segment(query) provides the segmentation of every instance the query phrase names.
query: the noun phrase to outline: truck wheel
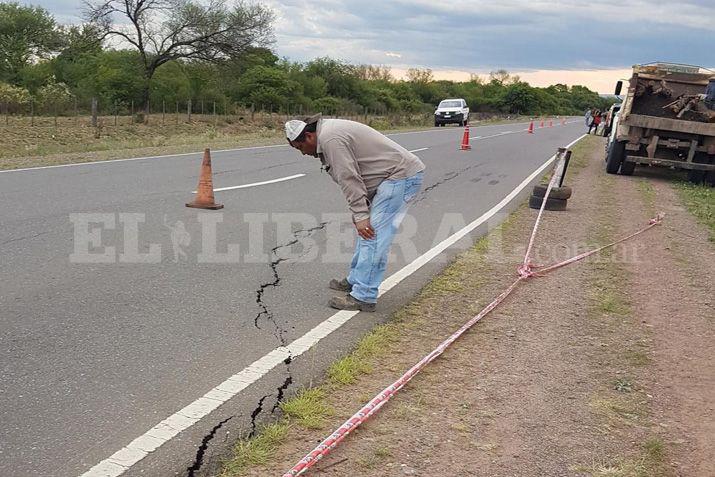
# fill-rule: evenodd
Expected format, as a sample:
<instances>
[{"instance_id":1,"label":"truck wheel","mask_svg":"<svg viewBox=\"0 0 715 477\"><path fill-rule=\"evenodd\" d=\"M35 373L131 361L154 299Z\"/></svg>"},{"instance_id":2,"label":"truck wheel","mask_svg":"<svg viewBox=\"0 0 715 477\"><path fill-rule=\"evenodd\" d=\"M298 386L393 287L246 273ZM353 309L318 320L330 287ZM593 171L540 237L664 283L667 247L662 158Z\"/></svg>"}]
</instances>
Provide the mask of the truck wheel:
<instances>
[{"instance_id":1,"label":"truck wheel","mask_svg":"<svg viewBox=\"0 0 715 477\"><path fill-rule=\"evenodd\" d=\"M711 174L715 177L715 173L711 173L710 171L700 170L688 170L688 181L695 184L700 184L708 182L709 175ZM693 159L693 163L708 164L714 164L713 158L711 158L706 154L701 153L697 153Z\"/></svg>"},{"instance_id":2,"label":"truck wheel","mask_svg":"<svg viewBox=\"0 0 715 477\"><path fill-rule=\"evenodd\" d=\"M692 169L688 171L688 176L687 174L688 181L694 184L701 184L705 181L706 173L708 171L696 170L692 170Z\"/></svg>"},{"instance_id":3,"label":"truck wheel","mask_svg":"<svg viewBox=\"0 0 715 477\"><path fill-rule=\"evenodd\" d=\"M706 175L705 180L711 187L715 187L715 171L709 171Z\"/></svg>"},{"instance_id":4,"label":"truck wheel","mask_svg":"<svg viewBox=\"0 0 715 477\"><path fill-rule=\"evenodd\" d=\"M636 163L632 162L622 162L620 170L620 174L629 176L632 175L635 169L636 165Z\"/></svg>"},{"instance_id":5,"label":"truck wheel","mask_svg":"<svg viewBox=\"0 0 715 477\"><path fill-rule=\"evenodd\" d=\"M549 198L562 199L568 199L572 196L572 191L571 187L565 186L560 187L553 187L549 195ZM539 184L533 187L532 195L536 197L543 198L546 192L548 185L543 184Z\"/></svg>"},{"instance_id":6,"label":"truck wheel","mask_svg":"<svg viewBox=\"0 0 715 477\"><path fill-rule=\"evenodd\" d=\"M614 140L611 145L609 149L606 161L606 169L607 173L612 174L616 174L619 170L623 161L625 153L625 142L619 141Z\"/></svg>"}]
</instances>

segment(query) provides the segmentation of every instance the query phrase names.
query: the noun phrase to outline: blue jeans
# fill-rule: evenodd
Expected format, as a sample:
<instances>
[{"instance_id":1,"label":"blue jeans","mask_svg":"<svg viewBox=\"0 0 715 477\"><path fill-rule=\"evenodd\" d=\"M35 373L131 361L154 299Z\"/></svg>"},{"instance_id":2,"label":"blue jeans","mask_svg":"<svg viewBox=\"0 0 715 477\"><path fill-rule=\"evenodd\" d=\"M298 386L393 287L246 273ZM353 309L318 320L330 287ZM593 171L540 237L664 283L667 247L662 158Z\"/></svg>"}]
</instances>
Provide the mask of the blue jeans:
<instances>
[{"instance_id":1,"label":"blue jeans","mask_svg":"<svg viewBox=\"0 0 715 477\"><path fill-rule=\"evenodd\" d=\"M373 239L366 240L358 236L355 250L347 280L352 286L351 295L358 300L370 303L376 303L378 294L378 288L384 278L389 250L395 235L410 203L420 190L423 179L423 171L411 177L397 180L384 180L379 186L372 202L370 212L370 222L377 236Z\"/></svg>"}]
</instances>

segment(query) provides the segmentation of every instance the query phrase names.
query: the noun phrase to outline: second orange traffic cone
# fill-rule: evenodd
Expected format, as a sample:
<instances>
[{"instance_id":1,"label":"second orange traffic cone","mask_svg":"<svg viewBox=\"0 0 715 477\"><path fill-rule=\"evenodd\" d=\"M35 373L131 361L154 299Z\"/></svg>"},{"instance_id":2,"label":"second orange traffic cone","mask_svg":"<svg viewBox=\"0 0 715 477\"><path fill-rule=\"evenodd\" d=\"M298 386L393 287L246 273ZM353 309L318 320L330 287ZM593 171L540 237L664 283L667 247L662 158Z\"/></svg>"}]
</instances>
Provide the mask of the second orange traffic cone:
<instances>
[{"instance_id":1,"label":"second orange traffic cone","mask_svg":"<svg viewBox=\"0 0 715 477\"><path fill-rule=\"evenodd\" d=\"M469 126L465 124L465 129L461 145L461 150L470 150L471 148L470 144L469 143Z\"/></svg>"},{"instance_id":2,"label":"second orange traffic cone","mask_svg":"<svg viewBox=\"0 0 715 477\"><path fill-rule=\"evenodd\" d=\"M194 202L185 204L187 207L207 209L216 210L225 207L221 204L215 203L213 186L212 183L212 175L210 149L206 148L204 152L199 181Z\"/></svg>"},{"instance_id":3,"label":"second orange traffic cone","mask_svg":"<svg viewBox=\"0 0 715 477\"><path fill-rule=\"evenodd\" d=\"M534 123L535 122L531 121L528 128L527 132L530 134L534 134Z\"/></svg>"},{"instance_id":4,"label":"second orange traffic cone","mask_svg":"<svg viewBox=\"0 0 715 477\"><path fill-rule=\"evenodd\" d=\"M544 120L542 119L540 123L540 126L538 127L543 128L544 126Z\"/></svg>"}]
</instances>

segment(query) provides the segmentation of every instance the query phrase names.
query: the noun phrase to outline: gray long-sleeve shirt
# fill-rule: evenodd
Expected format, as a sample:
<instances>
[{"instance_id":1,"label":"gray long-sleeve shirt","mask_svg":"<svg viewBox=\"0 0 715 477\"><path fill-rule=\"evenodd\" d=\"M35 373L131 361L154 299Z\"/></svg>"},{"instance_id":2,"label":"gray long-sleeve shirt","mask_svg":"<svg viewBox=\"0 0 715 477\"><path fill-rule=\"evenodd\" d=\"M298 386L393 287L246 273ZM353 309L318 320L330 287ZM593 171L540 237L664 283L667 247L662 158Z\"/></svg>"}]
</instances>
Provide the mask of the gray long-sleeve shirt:
<instances>
[{"instance_id":1,"label":"gray long-sleeve shirt","mask_svg":"<svg viewBox=\"0 0 715 477\"><path fill-rule=\"evenodd\" d=\"M369 126L353 121L337 119L321 119L317 126L317 154L332 178L340 187L347 201L355 222L369 218L369 205L380 183L386 179L404 179L424 170L425 166L417 156Z\"/></svg>"}]
</instances>

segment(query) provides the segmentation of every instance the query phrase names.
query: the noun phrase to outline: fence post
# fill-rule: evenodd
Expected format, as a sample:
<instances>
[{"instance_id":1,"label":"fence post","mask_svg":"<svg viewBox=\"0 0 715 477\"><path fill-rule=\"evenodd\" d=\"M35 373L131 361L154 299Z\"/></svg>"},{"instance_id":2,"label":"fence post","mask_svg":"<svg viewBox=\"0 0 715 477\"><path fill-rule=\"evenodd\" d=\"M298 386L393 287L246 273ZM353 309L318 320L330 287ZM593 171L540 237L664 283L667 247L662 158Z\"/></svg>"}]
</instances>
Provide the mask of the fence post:
<instances>
[{"instance_id":1,"label":"fence post","mask_svg":"<svg viewBox=\"0 0 715 477\"><path fill-rule=\"evenodd\" d=\"M216 101L213 101L213 113L214 121L214 125L215 127L217 123L216 108Z\"/></svg>"},{"instance_id":2,"label":"fence post","mask_svg":"<svg viewBox=\"0 0 715 477\"><path fill-rule=\"evenodd\" d=\"M78 108L77 99L75 96L74 101L74 105L75 120L74 122L76 127L78 120Z\"/></svg>"},{"instance_id":3,"label":"fence post","mask_svg":"<svg viewBox=\"0 0 715 477\"><path fill-rule=\"evenodd\" d=\"M191 117L192 101L190 97L187 102L187 108L188 122L191 123Z\"/></svg>"},{"instance_id":4,"label":"fence post","mask_svg":"<svg viewBox=\"0 0 715 477\"><path fill-rule=\"evenodd\" d=\"M9 125L9 106L7 102L5 104L4 102L5 110L5 121L6 125Z\"/></svg>"},{"instance_id":5,"label":"fence post","mask_svg":"<svg viewBox=\"0 0 715 477\"><path fill-rule=\"evenodd\" d=\"M201 114L203 118L204 112L204 101L202 98L201 103Z\"/></svg>"},{"instance_id":6,"label":"fence post","mask_svg":"<svg viewBox=\"0 0 715 477\"><path fill-rule=\"evenodd\" d=\"M31 99L30 103L31 105L31 126L34 126L34 100Z\"/></svg>"},{"instance_id":7,"label":"fence post","mask_svg":"<svg viewBox=\"0 0 715 477\"><path fill-rule=\"evenodd\" d=\"M162 125L165 125L165 114L166 110L165 103L165 99L162 99Z\"/></svg>"},{"instance_id":8,"label":"fence post","mask_svg":"<svg viewBox=\"0 0 715 477\"><path fill-rule=\"evenodd\" d=\"M116 127L118 124L118 104L115 100L114 109L114 126Z\"/></svg>"},{"instance_id":9,"label":"fence post","mask_svg":"<svg viewBox=\"0 0 715 477\"><path fill-rule=\"evenodd\" d=\"M179 102L177 99L176 104L176 124L178 125L180 120L179 115Z\"/></svg>"},{"instance_id":10,"label":"fence post","mask_svg":"<svg viewBox=\"0 0 715 477\"><path fill-rule=\"evenodd\" d=\"M97 116L97 100L94 96L91 101L91 125L96 128L98 123Z\"/></svg>"}]
</instances>

